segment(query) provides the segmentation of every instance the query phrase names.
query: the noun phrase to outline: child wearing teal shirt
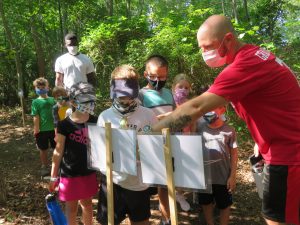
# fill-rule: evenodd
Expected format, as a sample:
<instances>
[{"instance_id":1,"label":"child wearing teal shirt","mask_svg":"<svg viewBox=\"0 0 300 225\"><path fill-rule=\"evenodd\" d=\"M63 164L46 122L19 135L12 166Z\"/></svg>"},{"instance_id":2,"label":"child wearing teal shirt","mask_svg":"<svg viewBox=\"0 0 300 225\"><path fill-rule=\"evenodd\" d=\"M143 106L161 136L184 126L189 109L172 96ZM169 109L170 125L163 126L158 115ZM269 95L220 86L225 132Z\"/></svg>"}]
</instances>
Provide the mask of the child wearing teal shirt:
<instances>
[{"instance_id":1,"label":"child wearing teal shirt","mask_svg":"<svg viewBox=\"0 0 300 225\"><path fill-rule=\"evenodd\" d=\"M173 97L171 90L164 87L166 83L168 74L168 62L163 56L159 55L152 55L146 60L145 67L144 76L148 83L146 86L139 91L139 100L142 106L149 108L153 111L157 118L157 119L161 119L165 114L170 112L174 110L176 106ZM163 187L159 187L157 191L158 191L159 203L159 207L162 215L161 225L170 225L170 216L168 198L168 193L167 189ZM151 188L151 192L154 190Z\"/></svg>"}]
</instances>

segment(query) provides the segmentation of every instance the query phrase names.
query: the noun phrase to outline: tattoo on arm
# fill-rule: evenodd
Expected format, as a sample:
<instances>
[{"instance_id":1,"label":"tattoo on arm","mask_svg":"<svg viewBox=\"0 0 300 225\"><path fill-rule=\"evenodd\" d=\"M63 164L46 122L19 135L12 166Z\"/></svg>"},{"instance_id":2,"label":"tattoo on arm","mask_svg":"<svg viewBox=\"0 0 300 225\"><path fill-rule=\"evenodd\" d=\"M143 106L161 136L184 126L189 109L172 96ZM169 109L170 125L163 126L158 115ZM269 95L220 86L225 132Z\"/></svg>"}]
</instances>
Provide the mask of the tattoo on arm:
<instances>
[{"instance_id":1,"label":"tattoo on arm","mask_svg":"<svg viewBox=\"0 0 300 225\"><path fill-rule=\"evenodd\" d=\"M168 121L166 125L168 126L166 127L169 127L171 132L178 132L180 131L189 124L192 120L191 116L185 115L184 115L180 117L175 121Z\"/></svg>"}]
</instances>

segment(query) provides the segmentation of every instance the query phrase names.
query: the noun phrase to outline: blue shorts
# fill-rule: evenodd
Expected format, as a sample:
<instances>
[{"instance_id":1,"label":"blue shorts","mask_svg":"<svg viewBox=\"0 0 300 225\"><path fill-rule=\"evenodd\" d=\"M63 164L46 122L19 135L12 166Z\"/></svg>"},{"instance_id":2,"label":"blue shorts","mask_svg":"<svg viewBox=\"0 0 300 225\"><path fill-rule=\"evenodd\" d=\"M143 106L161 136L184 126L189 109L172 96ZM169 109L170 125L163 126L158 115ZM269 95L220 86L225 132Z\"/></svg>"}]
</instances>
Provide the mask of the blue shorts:
<instances>
[{"instance_id":1,"label":"blue shorts","mask_svg":"<svg viewBox=\"0 0 300 225\"><path fill-rule=\"evenodd\" d=\"M217 207L220 209L225 209L230 206L231 206L233 202L232 199L232 195L228 190L226 185L224 185L212 184L212 192L211 194L205 193L199 193L199 204L202 205L207 205L215 202Z\"/></svg>"}]
</instances>

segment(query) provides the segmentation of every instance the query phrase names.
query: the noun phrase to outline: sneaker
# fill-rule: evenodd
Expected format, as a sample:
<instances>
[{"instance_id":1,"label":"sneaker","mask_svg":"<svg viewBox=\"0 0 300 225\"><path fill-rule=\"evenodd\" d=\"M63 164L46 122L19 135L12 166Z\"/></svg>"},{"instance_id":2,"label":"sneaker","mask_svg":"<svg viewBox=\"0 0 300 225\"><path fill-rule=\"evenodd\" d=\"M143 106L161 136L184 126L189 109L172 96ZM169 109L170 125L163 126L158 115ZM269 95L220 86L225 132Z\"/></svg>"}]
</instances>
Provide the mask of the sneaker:
<instances>
[{"instance_id":1,"label":"sneaker","mask_svg":"<svg viewBox=\"0 0 300 225\"><path fill-rule=\"evenodd\" d=\"M198 192L193 192L193 204L198 204L199 202L199 197Z\"/></svg>"},{"instance_id":2,"label":"sneaker","mask_svg":"<svg viewBox=\"0 0 300 225\"><path fill-rule=\"evenodd\" d=\"M176 193L176 200L180 205L181 209L184 211L189 211L190 209L190 205L186 200L184 196L178 193Z\"/></svg>"},{"instance_id":3,"label":"sneaker","mask_svg":"<svg viewBox=\"0 0 300 225\"><path fill-rule=\"evenodd\" d=\"M50 175L51 172L50 171L47 167L48 166L42 165L40 171L41 176L44 177L48 175Z\"/></svg>"}]
</instances>

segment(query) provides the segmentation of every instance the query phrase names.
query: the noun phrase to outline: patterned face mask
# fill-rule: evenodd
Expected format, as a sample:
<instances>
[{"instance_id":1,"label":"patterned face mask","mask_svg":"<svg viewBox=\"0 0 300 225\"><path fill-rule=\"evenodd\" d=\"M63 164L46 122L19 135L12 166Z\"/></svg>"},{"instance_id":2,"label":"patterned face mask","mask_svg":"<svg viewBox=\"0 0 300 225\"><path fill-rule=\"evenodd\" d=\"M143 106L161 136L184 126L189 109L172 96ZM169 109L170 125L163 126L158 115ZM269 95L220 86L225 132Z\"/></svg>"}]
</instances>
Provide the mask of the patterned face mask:
<instances>
[{"instance_id":1,"label":"patterned face mask","mask_svg":"<svg viewBox=\"0 0 300 225\"><path fill-rule=\"evenodd\" d=\"M77 105L76 110L82 113L87 113L91 115L95 114L94 113L95 106L95 102L89 102L87 103L77 103Z\"/></svg>"},{"instance_id":2,"label":"patterned face mask","mask_svg":"<svg viewBox=\"0 0 300 225\"><path fill-rule=\"evenodd\" d=\"M121 100L119 98L115 98L112 105L113 105L114 109L116 110L123 115L125 115L131 112L134 112L135 111L137 106L137 102L134 100L130 101L132 102L127 102L125 103Z\"/></svg>"},{"instance_id":3,"label":"patterned face mask","mask_svg":"<svg viewBox=\"0 0 300 225\"><path fill-rule=\"evenodd\" d=\"M187 100L187 97L189 93L189 90L187 89L182 88L179 88L175 89L173 96L176 104L179 105L183 103Z\"/></svg>"},{"instance_id":4,"label":"patterned face mask","mask_svg":"<svg viewBox=\"0 0 300 225\"><path fill-rule=\"evenodd\" d=\"M217 114L213 111L211 112L206 113L203 117L205 121L209 124L211 124L215 122L219 117L218 118L218 114Z\"/></svg>"}]
</instances>

